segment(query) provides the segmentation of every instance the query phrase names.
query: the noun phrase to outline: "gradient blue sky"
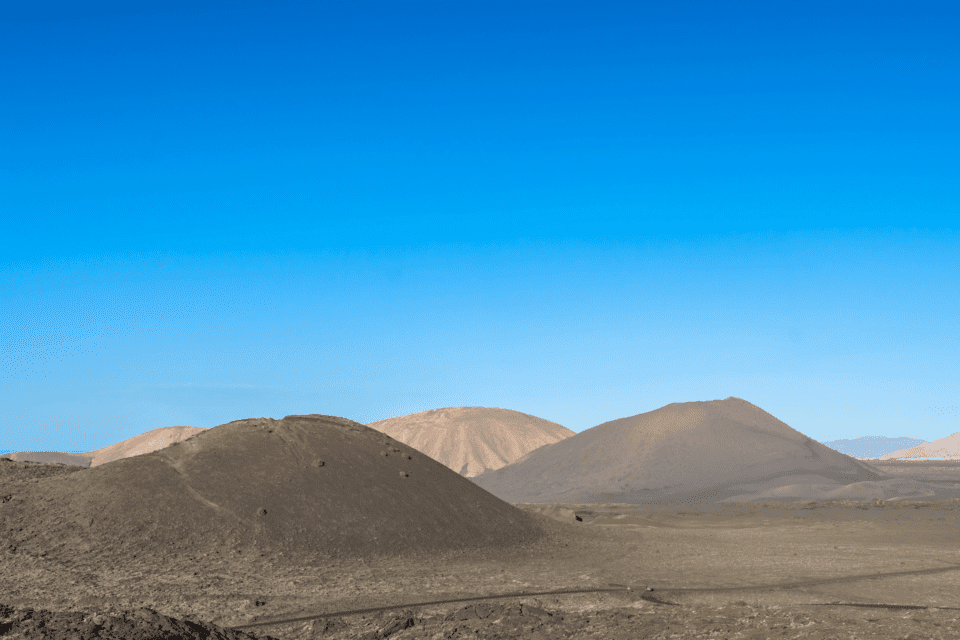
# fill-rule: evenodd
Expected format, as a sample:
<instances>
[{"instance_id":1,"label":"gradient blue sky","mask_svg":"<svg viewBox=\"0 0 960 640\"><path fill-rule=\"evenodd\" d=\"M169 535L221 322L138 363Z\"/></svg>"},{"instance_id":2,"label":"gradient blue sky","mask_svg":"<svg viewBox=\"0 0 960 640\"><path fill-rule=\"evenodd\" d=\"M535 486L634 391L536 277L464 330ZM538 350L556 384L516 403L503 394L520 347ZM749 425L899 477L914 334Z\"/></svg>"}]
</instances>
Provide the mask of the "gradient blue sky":
<instances>
[{"instance_id":1,"label":"gradient blue sky","mask_svg":"<svg viewBox=\"0 0 960 640\"><path fill-rule=\"evenodd\" d=\"M0 450L92 450L163 425L213 426L239 418L307 413L337 414L363 422L444 406L510 407L578 430L678 401L743 397L818 440L881 434L936 439L960 430L960 37L960 4L953 2L347 2L52 2L0 5Z\"/></svg>"}]
</instances>

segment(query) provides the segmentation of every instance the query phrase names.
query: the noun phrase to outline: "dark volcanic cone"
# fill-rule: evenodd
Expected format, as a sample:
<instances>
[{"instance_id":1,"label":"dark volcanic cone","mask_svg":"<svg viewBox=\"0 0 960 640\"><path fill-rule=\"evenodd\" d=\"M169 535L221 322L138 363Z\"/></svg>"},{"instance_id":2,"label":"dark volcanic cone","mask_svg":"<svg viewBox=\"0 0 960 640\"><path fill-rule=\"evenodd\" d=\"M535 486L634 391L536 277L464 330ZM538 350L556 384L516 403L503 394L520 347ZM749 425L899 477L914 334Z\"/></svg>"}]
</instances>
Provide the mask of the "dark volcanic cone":
<instances>
[{"instance_id":1,"label":"dark volcanic cone","mask_svg":"<svg viewBox=\"0 0 960 640\"><path fill-rule=\"evenodd\" d=\"M426 411L375 422L368 425L415 448L464 476L472 477L489 470L501 468L540 447L573 436L574 432L556 423L526 414L506 409L478 407L454 407Z\"/></svg>"},{"instance_id":2,"label":"dark volcanic cone","mask_svg":"<svg viewBox=\"0 0 960 640\"><path fill-rule=\"evenodd\" d=\"M754 405L735 397L720 401L670 404L654 411L601 424L562 441L537 450L517 462L473 479L478 485L509 502L559 502L568 503L692 501L715 502L728 497L785 485L843 485L882 478L873 468L810 439Z\"/></svg>"},{"instance_id":3,"label":"dark volcanic cone","mask_svg":"<svg viewBox=\"0 0 960 640\"><path fill-rule=\"evenodd\" d=\"M210 429L168 448L20 486L0 507L0 539L25 551L118 551L157 554L210 548L346 556L429 552L492 545L513 545L537 539L542 531L531 516L494 497L427 456L368 427L341 418L315 415L238 421Z\"/></svg>"}]
</instances>

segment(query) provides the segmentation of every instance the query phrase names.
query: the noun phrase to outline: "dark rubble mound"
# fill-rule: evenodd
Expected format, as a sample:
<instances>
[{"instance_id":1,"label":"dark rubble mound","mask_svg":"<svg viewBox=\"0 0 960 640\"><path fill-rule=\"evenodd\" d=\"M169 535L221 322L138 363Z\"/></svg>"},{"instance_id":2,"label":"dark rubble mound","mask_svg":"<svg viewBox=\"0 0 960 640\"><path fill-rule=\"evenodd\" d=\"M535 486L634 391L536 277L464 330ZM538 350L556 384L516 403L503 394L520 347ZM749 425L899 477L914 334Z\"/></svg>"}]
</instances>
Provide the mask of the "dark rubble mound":
<instances>
[{"instance_id":1,"label":"dark rubble mound","mask_svg":"<svg viewBox=\"0 0 960 640\"><path fill-rule=\"evenodd\" d=\"M18 461L8 458L0 458L0 490L24 483L54 476L61 476L80 471L83 467L58 463L46 463L30 461Z\"/></svg>"},{"instance_id":2,"label":"dark rubble mound","mask_svg":"<svg viewBox=\"0 0 960 640\"><path fill-rule=\"evenodd\" d=\"M0 637L7 635L25 640L58 638L79 640L274 640L269 636L224 628L210 623L172 618L146 608L116 616L75 612L56 612L26 608L17 608L0 604Z\"/></svg>"},{"instance_id":3,"label":"dark rubble mound","mask_svg":"<svg viewBox=\"0 0 960 640\"><path fill-rule=\"evenodd\" d=\"M24 451L1 454L0 458L23 462L33 462L49 464L60 464L87 467L91 465L92 455L84 453L73 453L42 451Z\"/></svg>"},{"instance_id":4,"label":"dark rubble mound","mask_svg":"<svg viewBox=\"0 0 960 640\"><path fill-rule=\"evenodd\" d=\"M236 421L204 431L190 439L158 451L43 480L21 489L0 507L0 538L7 537L24 553L164 556L172 553L211 550L283 553L289 558L311 556L346 557L424 553L492 546L512 546L540 539L543 532L537 520L497 498L422 453L362 424L330 416L313 415Z\"/></svg>"}]
</instances>

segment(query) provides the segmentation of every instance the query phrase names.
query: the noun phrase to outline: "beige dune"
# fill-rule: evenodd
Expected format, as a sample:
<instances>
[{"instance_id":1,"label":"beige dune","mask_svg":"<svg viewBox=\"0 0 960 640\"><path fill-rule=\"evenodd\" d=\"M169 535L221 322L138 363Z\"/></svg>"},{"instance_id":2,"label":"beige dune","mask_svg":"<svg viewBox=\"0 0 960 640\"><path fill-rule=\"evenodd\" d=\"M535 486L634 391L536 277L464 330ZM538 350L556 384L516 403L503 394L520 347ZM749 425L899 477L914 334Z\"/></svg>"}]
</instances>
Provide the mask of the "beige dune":
<instances>
[{"instance_id":1,"label":"beige dune","mask_svg":"<svg viewBox=\"0 0 960 640\"><path fill-rule=\"evenodd\" d=\"M174 426L155 429L115 444L91 452L81 453L69 453L45 451L27 451L8 453L1 456L12 460L47 463L55 463L87 467L94 467L120 459L152 452L182 441L205 430L204 428L184 426Z\"/></svg>"},{"instance_id":2,"label":"beige dune","mask_svg":"<svg viewBox=\"0 0 960 640\"><path fill-rule=\"evenodd\" d=\"M490 470L498 469L519 459L542 446L555 443L574 435L573 431L553 422L518 412L499 408L471 407L455 407L432 410L374 422L368 425L422 452L465 477L473 477Z\"/></svg>"},{"instance_id":3,"label":"beige dune","mask_svg":"<svg viewBox=\"0 0 960 640\"><path fill-rule=\"evenodd\" d=\"M880 456L879 460L904 459L922 459L926 458L937 459L960 459L960 431L949 436L930 442L921 444L915 447L896 451Z\"/></svg>"},{"instance_id":4,"label":"beige dune","mask_svg":"<svg viewBox=\"0 0 960 640\"><path fill-rule=\"evenodd\" d=\"M90 466L94 467L120 459L152 452L182 441L206 430L202 428L186 426L174 426L155 429L113 445L108 446L89 453L92 458Z\"/></svg>"}]
</instances>

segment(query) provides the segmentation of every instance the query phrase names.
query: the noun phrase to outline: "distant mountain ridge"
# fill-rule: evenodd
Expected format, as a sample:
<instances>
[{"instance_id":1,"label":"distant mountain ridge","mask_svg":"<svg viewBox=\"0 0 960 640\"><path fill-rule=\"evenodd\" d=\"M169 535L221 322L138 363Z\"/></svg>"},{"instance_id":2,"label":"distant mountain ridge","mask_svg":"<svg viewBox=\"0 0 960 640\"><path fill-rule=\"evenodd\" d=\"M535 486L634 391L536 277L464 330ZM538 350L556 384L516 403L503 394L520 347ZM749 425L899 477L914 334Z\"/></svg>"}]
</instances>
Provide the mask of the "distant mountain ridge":
<instances>
[{"instance_id":1,"label":"distant mountain ridge","mask_svg":"<svg viewBox=\"0 0 960 640\"><path fill-rule=\"evenodd\" d=\"M875 459L885 454L899 450L914 447L925 442L921 439L906 437L865 436L853 439L839 439L820 443L839 452L859 459Z\"/></svg>"},{"instance_id":2,"label":"distant mountain ridge","mask_svg":"<svg viewBox=\"0 0 960 640\"><path fill-rule=\"evenodd\" d=\"M960 431L949 436L930 442L926 442L911 448L899 450L885 454L880 458L885 460L892 459L948 459L953 460L960 459Z\"/></svg>"}]
</instances>

